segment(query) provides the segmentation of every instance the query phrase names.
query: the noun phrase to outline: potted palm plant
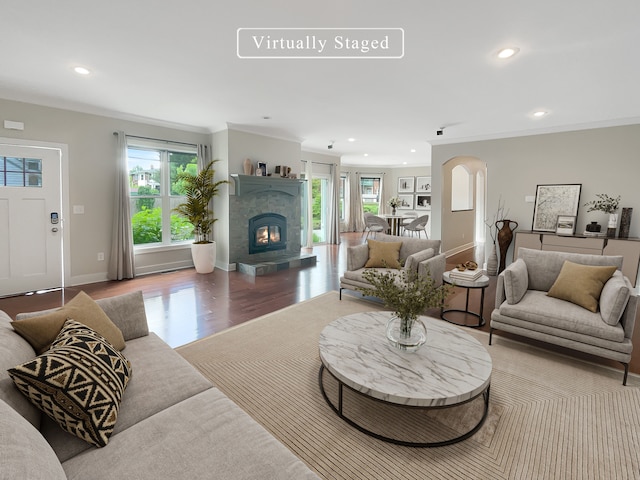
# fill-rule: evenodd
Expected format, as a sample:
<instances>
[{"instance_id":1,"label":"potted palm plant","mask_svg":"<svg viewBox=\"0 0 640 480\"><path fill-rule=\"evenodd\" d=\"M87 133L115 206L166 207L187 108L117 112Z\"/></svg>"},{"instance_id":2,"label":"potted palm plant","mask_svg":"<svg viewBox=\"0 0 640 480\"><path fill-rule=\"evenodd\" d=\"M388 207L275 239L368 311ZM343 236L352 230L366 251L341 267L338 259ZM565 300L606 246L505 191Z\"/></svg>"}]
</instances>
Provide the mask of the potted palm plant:
<instances>
[{"instance_id":1,"label":"potted palm plant","mask_svg":"<svg viewBox=\"0 0 640 480\"><path fill-rule=\"evenodd\" d=\"M214 181L215 170L212 165L219 160L212 160L197 175L186 171L178 174L177 180L182 182L186 200L173 209L177 213L185 218L193 225L194 239L191 249L193 262L198 273L212 273L215 267L216 251L216 243L211 239L212 227L217 220L211 207L211 201L219 192L220 185L230 182L226 180Z\"/></svg>"}]
</instances>

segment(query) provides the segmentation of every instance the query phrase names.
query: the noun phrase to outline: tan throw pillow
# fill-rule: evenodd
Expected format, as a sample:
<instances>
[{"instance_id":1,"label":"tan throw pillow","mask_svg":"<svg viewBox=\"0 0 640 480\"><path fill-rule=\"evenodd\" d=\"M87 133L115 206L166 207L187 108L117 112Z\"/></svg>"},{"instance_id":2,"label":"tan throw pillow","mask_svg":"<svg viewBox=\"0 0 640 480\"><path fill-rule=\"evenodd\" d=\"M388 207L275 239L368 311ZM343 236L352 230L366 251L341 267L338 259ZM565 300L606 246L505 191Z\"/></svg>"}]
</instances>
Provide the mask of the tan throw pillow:
<instances>
[{"instance_id":1,"label":"tan throw pillow","mask_svg":"<svg viewBox=\"0 0 640 480\"><path fill-rule=\"evenodd\" d=\"M400 269L401 265L399 261L399 252L403 242L383 242L372 240L368 240L369 252L369 258L365 265L365 268L391 268Z\"/></svg>"},{"instance_id":2,"label":"tan throw pillow","mask_svg":"<svg viewBox=\"0 0 640 480\"><path fill-rule=\"evenodd\" d=\"M574 303L593 312L597 312L599 299L604 285L616 270L616 266L594 266L578 264L569 261L565 261L561 270L556 280L549 291L547 295Z\"/></svg>"},{"instance_id":3,"label":"tan throw pillow","mask_svg":"<svg viewBox=\"0 0 640 480\"><path fill-rule=\"evenodd\" d=\"M29 361L8 370L17 388L35 405L66 431L97 447L102 447L107 444L115 426L122 397L132 373L131 364L123 354L113 348L103 337L87 326L69 319L65 323L48 351Z\"/></svg>"},{"instance_id":4,"label":"tan throw pillow","mask_svg":"<svg viewBox=\"0 0 640 480\"><path fill-rule=\"evenodd\" d=\"M109 318L99 305L88 295L83 290L64 306L59 309L49 313L12 322L13 329L31 344L35 351L40 354L47 350L63 327L66 320L71 318L91 328L107 339L109 343L119 350L124 350L125 342L121 331Z\"/></svg>"}]
</instances>

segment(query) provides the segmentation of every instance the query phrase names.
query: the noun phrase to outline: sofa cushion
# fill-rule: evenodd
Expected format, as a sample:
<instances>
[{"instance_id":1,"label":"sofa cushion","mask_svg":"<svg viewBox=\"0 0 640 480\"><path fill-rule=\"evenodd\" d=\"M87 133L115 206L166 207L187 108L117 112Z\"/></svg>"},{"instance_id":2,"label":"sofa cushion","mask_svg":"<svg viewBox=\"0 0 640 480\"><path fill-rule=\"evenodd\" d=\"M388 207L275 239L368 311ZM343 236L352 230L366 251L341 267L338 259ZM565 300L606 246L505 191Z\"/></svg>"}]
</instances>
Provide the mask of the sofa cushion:
<instances>
[{"instance_id":1,"label":"sofa cushion","mask_svg":"<svg viewBox=\"0 0 640 480\"><path fill-rule=\"evenodd\" d=\"M67 478L61 465L50 446L36 428L6 403L0 400L0 451L2 455L0 478L7 479L52 480L62 480Z\"/></svg>"},{"instance_id":2,"label":"sofa cushion","mask_svg":"<svg viewBox=\"0 0 640 480\"><path fill-rule=\"evenodd\" d=\"M66 320L70 318L89 327L103 336L112 345L119 350L124 349L125 343L122 333L101 308L89 295L82 291L62 307L48 313L18 320L12 323L13 328L33 346L37 353L43 353L51 344L61 330Z\"/></svg>"},{"instance_id":3,"label":"sofa cushion","mask_svg":"<svg viewBox=\"0 0 640 480\"><path fill-rule=\"evenodd\" d=\"M526 264L523 259L518 259L507 268L504 271L504 284L506 299L509 304L516 304L522 299L528 288L528 273Z\"/></svg>"},{"instance_id":4,"label":"sofa cushion","mask_svg":"<svg viewBox=\"0 0 640 480\"><path fill-rule=\"evenodd\" d=\"M400 249L402 245L402 242L381 242L373 240L368 240L369 252L369 257L365 265L365 268L375 268L380 267L385 268L402 268L399 259Z\"/></svg>"},{"instance_id":5,"label":"sofa cushion","mask_svg":"<svg viewBox=\"0 0 640 480\"><path fill-rule=\"evenodd\" d=\"M603 319L608 325L616 325L620 320L630 298L632 287L620 271L616 271L610 279L605 284L602 290L600 298L600 312Z\"/></svg>"},{"instance_id":6,"label":"sofa cushion","mask_svg":"<svg viewBox=\"0 0 640 480\"><path fill-rule=\"evenodd\" d=\"M408 256L406 259L404 267L406 271L411 272L417 272L418 266L421 262L429 259L435 256L435 252L433 248L429 248Z\"/></svg>"},{"instance_id":7,"label":"sofa cushion","mask_svg":"<svg viewBox=\"0 0 640 480\"><path fill-rule=\"evenodd\" d=\"M598 303L603 286L618 268L614 266L593 266L578 264L569 261L565 261L560 273L548 293L549 296L565 300L583 307L592 312L596 312L598 308Z\"/></svg>"},{"instance_id":8,"label":"sofa cushion","mask_svg":"<svg viewBox=\"0 0 640 480\"><path fill-rule=\"evenodd\" d=\"M58 423L61 428L93 445L101 447L107 444L116 422L121 399L131 374L131 365L126 358L100 335L84 324L68 319L48 351L32 360L8 370L19 390L47 415Z\"/></svg>"},{"instance_id":9,"label":"sofa cushion","mask_svg":"<svg viewBox=\"0 0 640 480\"><path fill-rule=\"evenodd\" d=\"M135 425L124 432L114 435L106 450L89 449L63 463L68 480L155 479L208 479L243 480L247 479L292 480L319 479L314 473L284 445L215 387L185 400Z\"/></svg>"},{"instance_id":10,"label":"sofa cushion","mask_svg":"<svg viewBox=\"0 0 640 480\"><path fill-rule=\"evenodd\" d=\"M112 441L117 435L149 417L196 394L211 388L212 384L179 354L155 334L151 334L127 342L126 357L135 368L135 374L130 379L123 396L116 424L109 443L110 450ZM86 442L64 431L50 417L44 416L40 430L45 438L51 445L61 463L93 447Z\"/></svg>"},{"instance_id":11,"label":"sofa cushion","mask_svg":"<svg viewBox=\"0 0 640 480\"><path fill-rule=\"evenodd\" d=\"M620 323L614 326L604 323L599 312L593 313L573 303L547 296L546 292L528 290L519 303L511 305L504 301L498 309L500 316L521 320L542 326L546 326L567 332L568 339L573 333L612 342L623 342L625 338L624 330Z\"/></svg>"}]
</instances>

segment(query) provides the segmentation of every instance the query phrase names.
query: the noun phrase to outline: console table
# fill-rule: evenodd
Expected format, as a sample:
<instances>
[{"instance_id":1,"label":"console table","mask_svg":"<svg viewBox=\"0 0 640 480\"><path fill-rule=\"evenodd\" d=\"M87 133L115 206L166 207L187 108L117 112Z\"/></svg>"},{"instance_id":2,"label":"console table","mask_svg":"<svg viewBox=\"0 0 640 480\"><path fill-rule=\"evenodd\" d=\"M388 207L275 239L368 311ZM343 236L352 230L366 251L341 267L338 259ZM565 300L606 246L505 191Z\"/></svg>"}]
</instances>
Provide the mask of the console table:
<instances>
[{"instance_id":1,"label":"console table","mask_svg":"<svg viewBox=\"0 0 640 480\"><path fill-rule=\"evenodd\" d=\"M515 231L514 260L518 258L518 249L521 247L533 249L599 255L619 255L623 256L622 272L635 287L638 279L638 273L640 265L640 238L612 238L600 236L596 237L588 237L581 235L557 235L553 233L528 231Z\"/></svg>"}]
</instances>

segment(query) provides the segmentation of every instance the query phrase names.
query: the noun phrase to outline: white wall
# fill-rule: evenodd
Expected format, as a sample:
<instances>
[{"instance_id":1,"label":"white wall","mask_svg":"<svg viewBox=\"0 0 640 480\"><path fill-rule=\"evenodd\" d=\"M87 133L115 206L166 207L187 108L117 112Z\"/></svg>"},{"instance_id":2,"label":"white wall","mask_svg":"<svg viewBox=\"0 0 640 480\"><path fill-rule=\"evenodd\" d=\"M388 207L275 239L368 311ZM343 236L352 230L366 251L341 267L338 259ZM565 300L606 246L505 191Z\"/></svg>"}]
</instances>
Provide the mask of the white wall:
<instances>
[{"instance_id":1,"label":"white wall","mask_svg":"<svg viewBox=\"0 0 640 480\"><path fill-rule=\"evenodd\" d=\"M68 192L70 205L84 205L85 214L66 213L68 220L65 227L69 229L71 255L70 264L70 280L72 285L106 280L110 248L115 194L115 142L114 131L122 130L127 134L195 144L211 142L209 134L77 112L0 99L0 137L68 144L69 157L69 177ZM190 263L189 247L163 256L167 268ZM26 125L23 131L2 129L3 120L19 121ZM152 263L156 261L155 254L136 262L137 267L145 269L145 261ZM105 252L105 261L97 261L97 252Z\"/></svg>"},{"instance_id":2,"label":"white wall","mask_svg":"<svg viewBox=\"0 0 640 480\"><path fill-rule=\"evenodd\" d=\"M640 124L560 133L434 146L432 150L432 158L434 183L434 238L452 227L448 219L439 214L443 205L440 191L443 166L448 160L458 156L472 156L487 164L487 216L491 218L496 210L499 197L503 198L509 219L519 222L518 230L530 230L532 225L534 203L525 202L525 196L535 196L537 184L547 184L582 183L582 189L577 224L577 232L582 232L590 221L597 221L606 226L607 215L599 212L588 213L584 203L595 199L595 193L605 193L612 196L621 195L621 207L633 207L630 237L640 237L640 197L638 184L640 177ZM450 250L458 245L448 241L443 247ZM513 258L509 252L507 259Z\"/></svg>"}]
</instances>

